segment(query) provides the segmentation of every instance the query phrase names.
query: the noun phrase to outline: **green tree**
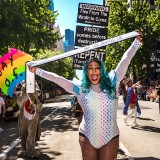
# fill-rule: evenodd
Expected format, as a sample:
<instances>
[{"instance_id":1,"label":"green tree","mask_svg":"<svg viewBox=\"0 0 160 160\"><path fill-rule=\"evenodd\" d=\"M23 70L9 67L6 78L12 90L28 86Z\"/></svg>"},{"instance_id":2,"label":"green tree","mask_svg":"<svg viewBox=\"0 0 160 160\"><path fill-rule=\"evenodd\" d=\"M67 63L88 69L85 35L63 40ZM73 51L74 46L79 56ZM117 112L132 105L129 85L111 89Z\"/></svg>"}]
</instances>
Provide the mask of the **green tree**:
<instances>
[{"instance_id":1,"label":"green tree","mask_svg":"<svg viewBox=\"0 0 160 160\"><path fill-rule=\"evenodd\" d=\"M156 39L158 38L156 35L158 31L158 28L156 28L152 18L153 14L157 17L159 11L160 10L156 11L151 11L149 3L145 1L141 0L141 1L137 0L131 1L133 2L132 7L129 11L127 1L120 0L116 0L112 1L113 0L109 1L108 2L108 3L110 7L109 24L108 29L108 38L113 37L122 34L130 32L134 30L138 29L142 32L144 36L143 39L143 43L142 47L138 51L135 56L131 62L130 67L129 65L128 73L132 71L133 72L135 77L139 77L138 76L141 72L141 76L142 76L144 71L142 68L143 64L147 64L150 60L150 53L155 49ZM108 70L115 67L121 58L126 49L128 48L133 40L134 39L130 39L112 45L107 47L106 53L107 51L107 56L106 63L109 68ZM158 21L158 17L156 20Z\"/></svg>"},{"instance_id":2,"label":"green tree","mask_svg":"<svg viewBox=\"0 0 160 160\"><path fill-rule=\"evenodd\" d=\"M55 44L55 43L58 38L58 33L55 33L53 29L47 28L45 24L47 23L53 25L55 20L58 13L52 11L48 9L50 2L49 0L31 0L33 1L27 0L3 0L1 1L0 2L0 37L1 41L0 42L0 53L2 54L8 51L8 48L13 47L20 49L28 53L30 53L30 49L32 48L36 49L33 51L38 52L45 49L45 48L49 48L49 47Z\"/></svg>"},{"instance_id":3,"label":"green tree","mask_svg":"<svg viewBox=\"0 0 160 160\"><path fill-rule=\"evenodd\" d=\"M48 71L53 72L68 79L72 80L75 75L75 71L76 70L72 69L72 59L68 57L69 58L65 58L57 61L51 62L45 64L40 66L40 68L44 69ZM45 53L42 52L35 55L35 59L37 60L38 59L43 59L54 56L60 54L62 54L62 51L53 51L55 52L48 50L47 49ZM41 82L43 82L43 84L48 85L54 82L50 82L44 79L41 79Z\"/></svg>"}]
</instances>

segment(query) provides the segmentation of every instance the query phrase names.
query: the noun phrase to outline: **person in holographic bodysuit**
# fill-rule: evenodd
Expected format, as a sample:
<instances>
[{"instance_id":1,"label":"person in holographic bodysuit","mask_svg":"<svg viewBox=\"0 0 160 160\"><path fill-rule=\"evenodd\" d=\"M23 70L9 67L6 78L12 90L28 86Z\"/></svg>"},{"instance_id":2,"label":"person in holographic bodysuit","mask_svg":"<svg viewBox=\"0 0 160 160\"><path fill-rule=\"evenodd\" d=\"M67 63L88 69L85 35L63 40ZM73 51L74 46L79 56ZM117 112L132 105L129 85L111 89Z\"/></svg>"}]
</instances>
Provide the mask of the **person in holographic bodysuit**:
<instances>
[{"instance_id":1,"label":"person in holographic bodysuit","mask_svg":"<svg viewBox=\"0 0 160 160\"><path fill-rule=\"evenodd\" d=\"M30 71L46 79L54 82L62 87L67 91L77 97L79 103L82 108L83 112L83 117L79 127L79 141L81 149L83 160L113 160L117 158L117 153L119 145L119 131L116 120L118 101L118 88L119 84L123 78L126 73L128 67L131 60L141 45L142 36L137 36L132 44L129 48L124 54L121 60L117 66L115 70L113 70L109 73L106 73L106 70L102 61L96 58L91 59L84 64L83 71L83 78L80 85L75 84L71 81L64 78L54 73L43 70L39 68L28 66Z\"/></svg>"}]
</instances>

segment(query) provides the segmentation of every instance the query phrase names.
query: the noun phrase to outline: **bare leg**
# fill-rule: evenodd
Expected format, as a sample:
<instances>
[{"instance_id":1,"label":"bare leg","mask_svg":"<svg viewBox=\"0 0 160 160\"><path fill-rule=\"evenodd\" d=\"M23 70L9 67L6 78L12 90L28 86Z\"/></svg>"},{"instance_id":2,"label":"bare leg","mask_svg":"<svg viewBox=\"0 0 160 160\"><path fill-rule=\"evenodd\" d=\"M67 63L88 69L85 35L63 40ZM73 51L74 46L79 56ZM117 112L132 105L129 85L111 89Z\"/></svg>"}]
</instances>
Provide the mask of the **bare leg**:
<instances>
[{"instance_id":1,"label":"bare leg","mask_svg":"<svg viewBox=\"0 0 160 160\"><path fill-rule=\"evenodd\" d=\"M81 149L83 160L98 160L98 150L91 145L89 141L86 137L80 135L79 137L79 141Z\"/></svg>"},{"instance_id":2,"label":"bare leg","mask_svg":"<svg viewBox=\"0 0 160 160\"><path fill-rule=\"evenodd\" d=\"M99 149L99 159L97 160L116 160L117 158L118 149L119 145L119 137L116 137L114 138L107 144L103 146Z\"/></svg>"}]
</instances>

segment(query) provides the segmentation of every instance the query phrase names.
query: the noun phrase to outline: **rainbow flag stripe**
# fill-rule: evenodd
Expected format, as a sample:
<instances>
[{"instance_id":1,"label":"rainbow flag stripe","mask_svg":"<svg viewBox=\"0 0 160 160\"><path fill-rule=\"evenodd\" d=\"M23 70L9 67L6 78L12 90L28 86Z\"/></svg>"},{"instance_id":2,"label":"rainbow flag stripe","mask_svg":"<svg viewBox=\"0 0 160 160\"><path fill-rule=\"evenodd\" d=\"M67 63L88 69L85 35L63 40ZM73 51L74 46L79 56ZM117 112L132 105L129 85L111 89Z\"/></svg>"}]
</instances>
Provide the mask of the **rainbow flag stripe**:
<instances>
[{"instance_id":1,"label":"rainbow flag stripe","mask_svg":"<svg viewBox=\"0 0 160 160\"><path fill-rule=\"evenodd\" d=\"M3 93L8 96L13 97L14 91L17 85L21 82L26 79L26 70L25 66L26 62L30 61L34 58L31 55L27 54L26 53L19 50L18 49L10 48L10 51L4 55L4 56L0 58L0 87Z\"/></svg>"}]
</instances>

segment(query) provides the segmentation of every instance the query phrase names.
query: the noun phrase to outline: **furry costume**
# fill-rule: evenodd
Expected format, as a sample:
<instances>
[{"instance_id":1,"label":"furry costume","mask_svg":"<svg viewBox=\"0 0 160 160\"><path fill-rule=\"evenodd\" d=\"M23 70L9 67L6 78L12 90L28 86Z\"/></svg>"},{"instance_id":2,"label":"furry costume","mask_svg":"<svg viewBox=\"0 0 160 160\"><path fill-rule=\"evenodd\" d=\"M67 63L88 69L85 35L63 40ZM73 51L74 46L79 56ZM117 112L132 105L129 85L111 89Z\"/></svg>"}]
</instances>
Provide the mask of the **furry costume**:
<instances>
[{"instance_id":1,"label":"furry costume","mask_svg":"<svg viewBox=\"0 0 160 160\"><path fill-rule=\"evenodd\" d=\"M40 136L40 112L42 108L42 105L38 98L38 97L40 94L39 90L36 86L36 92L34 93L25 94L24 89L23 87L22 89L22 93L17 99L17 104L18 104L20 108L20 112L18 122L19 131L21 142L21 151L19 154L20 158L22 156L34 157L37 158L41 156L41 155L40 151L36 150L35 149L35 144L36 140L39 140Z\"/></svg>"}]
</instances>

